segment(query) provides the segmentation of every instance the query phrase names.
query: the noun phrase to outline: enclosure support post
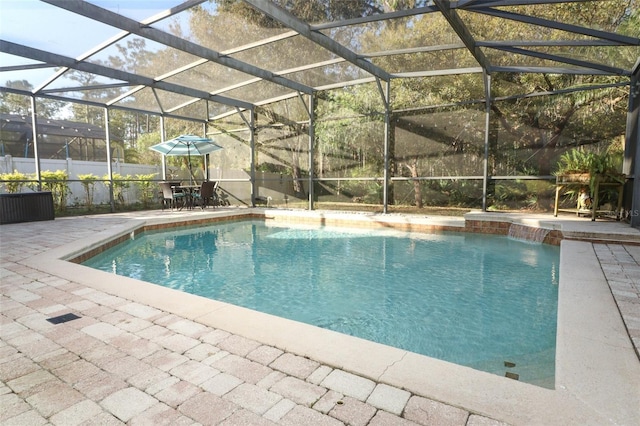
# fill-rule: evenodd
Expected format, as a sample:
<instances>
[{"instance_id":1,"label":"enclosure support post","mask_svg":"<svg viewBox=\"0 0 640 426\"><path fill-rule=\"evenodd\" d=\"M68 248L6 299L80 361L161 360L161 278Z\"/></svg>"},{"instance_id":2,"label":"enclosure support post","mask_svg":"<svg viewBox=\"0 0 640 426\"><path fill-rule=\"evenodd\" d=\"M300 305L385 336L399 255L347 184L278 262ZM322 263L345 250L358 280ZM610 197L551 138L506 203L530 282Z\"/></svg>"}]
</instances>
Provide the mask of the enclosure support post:
<instances>
[{"instance_id":1,"label":"enclosure support post","mask_svg":"<svg viewBox=\"0 0 640 426\"><path fill-rule=\"evenodd\" d=\"M160 117L160 131L161 143L164 143L165 139L165 126L164 117L162 114ZM162 179L163 181L167 181L167 172L166 155L162 155Z\"/></svg>"},{"instance_id":2,"label":"enclosure support post","mask_svg":"<svg viewBox=\"0 0 640 426\"><path fill-rule=\"evenodd\" d=\"M389 133L390 125L390 81L387 81L383 89L379 78L376 78L376 82L381 95L384 107L384 159L383 182L383 214L387 214L388 212L389 185L390 181L389 171L390 163L389 154L390 156L390 147L389 149L390 141Z\"/></svg>"},{"instance_id":3,"label":"enclosure support post","mask_svg":"<svg viewBox=\"0 0 640 426\"><path fill-rule=\"evenodd\" d=\"M251 191L251 206L255 208L255 200L257 191L256 184L256 163L255 140L255 130L256 112L255 107L252 107L250 111L250 119L248 123L249 128L250 132L250 148L251 156L250 169ZM241 112L240 115L244 118Z\"/></svg>"},{"instance_id":4,"label":"enclosure support post","mask_svg":"<svg viewBox=\"0 0 640 426\"><path fill-rule=\"evenodd\" d=\"M640 122L640 61L637 62L630 84L629 103L627 118L624 157L623 172L629 179L625 185L624 195L627 199L624 204L630 216L630 223L632 227L640 227L640 176L638 176L638 167L640 163Z\"/></svg>"},{"instance_id":5,"label":"enclosure support post","mask_svg":"<svg viewBox=\"0 0 640 426\"><path fill-rule=\"evenodd\" d=\"M38 191L42 191L41 165L40 161L40 157L38 147L37 122L36 98L33 94L30 99L31 101L31 108L32 130L32 135L34 150L34 157L36 177L38 182Z\"/></svg>"},{"instance_id":6,"label":"enclosure support post","mask_svg":"<svg viewBox=\"0 0 640 426\"><path fill-rule=\"evenodd\" d=\"M205 181L209 181L210 176L209 167L209 154L205 154L203 159L204 167L204 177ZM203 137L207 137L207 122L203 123Z\"/></svg>"},{"instance_id":7,"label":"enclosure support post","mask_svg":"<svg viewBox=\"0 0 640 426\"><path fill-rule=\"evenodd\" d=\"M236 110L239 116L247 126L250 132L250 138L249 142L250 146L250 189L251 207L255 207L255 203L257 191L256 182L256 162L255 139L255 129L256 113L255 106L252 106L249 111L250 115L249 119L247 119L240 108L236 107Z\"/></svg>"},{"instance_id":8,"label":"enclosure support post","mask_svg":"<svg viewBox=\"0 0 640 426\"><path fill-rule=\"evenodd\" d=\"M105 134L106 144L107 166L107 171L109 178L109 190L110 208L112 213L115 212L114 192L113 185L114 187L113 176L113 170L111 154L110 143L109 109L106 107L104 108L105 116Z\"/></svg>"},{"instance_id":9,"label":"enclosure support post","mask_svg":"<svg viewBox=\"0 0 640 426\"><path fill-rule=\"evenodd\" d=\"M489 155L490 123L491 101L491 75L486 72L486 69L483 73L485 89L485 122L484 147L483 170L482 206L482 211L487 212L487 199L489 175Z\"/></svg>"},{"instance_id":10,"label":"enclosure support post","mask_svg":"<svg viewBox=\"0 0 640 426\"><path fill-rule=\"evenodd\" d=\"M314 95L310 93L309 98L308 110L309 116L309 163L308 168L309 172L308 182L309 210L314 210L314 196L315 198L314 189L314 140L315 134L314 105Z\"/></svg>"}]
</instances>

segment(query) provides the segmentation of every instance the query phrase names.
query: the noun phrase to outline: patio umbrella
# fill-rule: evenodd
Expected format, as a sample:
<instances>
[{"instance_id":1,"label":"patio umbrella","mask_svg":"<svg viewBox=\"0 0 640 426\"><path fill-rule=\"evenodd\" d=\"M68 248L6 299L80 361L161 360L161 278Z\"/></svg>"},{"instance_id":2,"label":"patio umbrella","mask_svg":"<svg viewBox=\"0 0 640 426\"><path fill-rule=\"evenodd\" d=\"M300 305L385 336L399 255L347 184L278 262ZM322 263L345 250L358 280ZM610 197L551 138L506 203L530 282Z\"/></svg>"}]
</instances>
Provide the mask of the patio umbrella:
<instances>
[{"instance_id":1,"label":"patio umbrella","mask_svg":"<svg viewBox=\"0 0 640 426\"><path fill-rule=\"evenodd\" d=\"M192 178L191 167L191 155L203 155L222 149L222 147L214 143L214 141L208 138L194 135L181 135L177 137L149 147L149 149L159 152L166 156L187 156L190 178L190 182Z\"/></svg>"}]
</instances>

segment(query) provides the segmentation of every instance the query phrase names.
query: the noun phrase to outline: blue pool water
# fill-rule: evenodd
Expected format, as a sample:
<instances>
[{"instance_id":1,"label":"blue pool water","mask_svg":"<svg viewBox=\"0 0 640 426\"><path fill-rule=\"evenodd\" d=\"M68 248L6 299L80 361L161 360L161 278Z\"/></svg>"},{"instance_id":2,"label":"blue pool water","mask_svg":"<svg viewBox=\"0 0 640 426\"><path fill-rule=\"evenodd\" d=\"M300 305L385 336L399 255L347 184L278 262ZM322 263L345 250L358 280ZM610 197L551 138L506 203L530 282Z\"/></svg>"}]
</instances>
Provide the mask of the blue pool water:
<instances>
[{"instance_id":1,"label":"blue pool water","mask_svg":"<svg viewBox=\"0 0 640 426\"><path fill-rule=\"evenodd\" d=\"M507 372L518 374L520 380L553 388L555 350L559 247L529 244L499 236L453 233L439 235L318 227L278 227L259 221L241 221L168 231L144 233L85 262L88 266L325 328L501 375Z\"/></svg>"}]
</instances>

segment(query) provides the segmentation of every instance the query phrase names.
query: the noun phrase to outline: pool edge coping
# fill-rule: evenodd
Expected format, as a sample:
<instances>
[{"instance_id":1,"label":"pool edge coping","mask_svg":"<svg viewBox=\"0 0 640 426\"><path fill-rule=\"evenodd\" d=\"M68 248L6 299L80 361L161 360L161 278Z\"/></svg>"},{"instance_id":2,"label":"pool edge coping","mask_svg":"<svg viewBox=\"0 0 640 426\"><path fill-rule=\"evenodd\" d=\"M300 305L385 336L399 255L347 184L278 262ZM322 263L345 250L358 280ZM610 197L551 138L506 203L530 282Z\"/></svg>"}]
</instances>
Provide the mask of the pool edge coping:
<instances>
[{"instance_id":1,"label":"pool edge coping","mask_svg":"<svg viewBox=\"0 0 640 426\"><path fill-rule=\"evenodd\" d=\"M556 378L556 390L550 390L363 340L307 325L123 277L69 263L67 259L87 248L130 233L143 226L153 227L175 222L175 218L137 219L94 235L90 241L76 241L51 250L29 263L31 267L134 301L156 307L212 327L218 328L313 359L323 364L407 390L415 394L463 408L471 412L515 424L538 422L548 424L578 422L598 424L610 423L640 400L629 378L640 375L640 366L598 261L584 261L594 251L590 243L564 240L561 246L560 289L559 302L569 296L569 310L563 305L562 313L570 313L567 319L562 314L559 306ZM591 325L587 336L583 336L581 319L590 314L583 305L574 302L582 297L597 300L607 305L602 310L602 321ZM261 216L260 211L248 210L209 214L194 220L180 220L189 224L240 217ZM386 218L382 221L411 220L415 223L429 222L429 218ZM370 217L366 215L334 212L330 217ZM452 221L442 219L435 222L449 226L460 221L456 218ZM584 280L591 282L589 294L584 294ZM368 353L369 365L363 365L361 353ZM586 278L579 280L572 279L577 274ZM312 217L311 213L302 213L303 217ZM583 365L594 360L597 365ZM612 356L620 359L611 364ZM611 413L607 407L617 407ZM583 253L576 258L574 252ZM606 392L601 387L607 383ZM625 371L619 372L621 364ZM609 300L602 300L604 294Z\"/></svg>"}]
</instances>

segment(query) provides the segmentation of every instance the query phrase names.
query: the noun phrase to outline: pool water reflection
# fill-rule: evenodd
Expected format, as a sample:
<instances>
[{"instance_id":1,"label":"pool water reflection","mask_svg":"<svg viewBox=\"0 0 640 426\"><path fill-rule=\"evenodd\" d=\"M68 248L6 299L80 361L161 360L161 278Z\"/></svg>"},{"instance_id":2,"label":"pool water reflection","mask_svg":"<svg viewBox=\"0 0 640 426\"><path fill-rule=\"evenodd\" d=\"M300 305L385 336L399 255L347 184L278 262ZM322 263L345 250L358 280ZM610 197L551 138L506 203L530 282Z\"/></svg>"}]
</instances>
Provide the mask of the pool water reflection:
<instances>
[{"instance_id":1,"label":"pool water reflection","mask_svg":"<svg viewBox=\"0 0 640 426\"><path fill-rule=\"evenodd\" d=\"M203 227L144 233L85 262L88 266L325 328L500 375L513 374L523 381L553 388L554 377L559 247L528 244L503 237L460 233L430 234L408 234L403 232L302 226L289 227L271 226L262 221L241 221Z\"/></svg>"}]
</instances>

